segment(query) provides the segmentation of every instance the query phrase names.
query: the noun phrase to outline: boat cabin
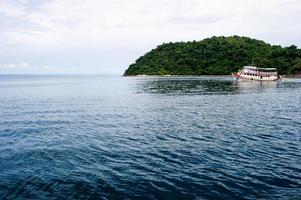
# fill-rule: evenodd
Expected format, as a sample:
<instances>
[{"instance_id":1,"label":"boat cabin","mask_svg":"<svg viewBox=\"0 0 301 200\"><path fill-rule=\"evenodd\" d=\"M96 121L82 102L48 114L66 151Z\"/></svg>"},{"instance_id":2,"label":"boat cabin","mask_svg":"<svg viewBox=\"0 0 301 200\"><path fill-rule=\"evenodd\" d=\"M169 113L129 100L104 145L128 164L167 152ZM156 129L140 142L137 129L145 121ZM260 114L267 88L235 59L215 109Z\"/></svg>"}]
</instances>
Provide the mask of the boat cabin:
<instances>
[{"instance_id":1,"label":"boat cabin","mask_svg":"<svg viewBox=\"0 0 301 200\"><path fill-rule=\"evenodd\" d=\"M276 76L278 75L277 70L276 68L259 68L252 66L244 66L242 70L241 71L241 75L251 76L264 77Z\"/></svg>"}]
</instances>

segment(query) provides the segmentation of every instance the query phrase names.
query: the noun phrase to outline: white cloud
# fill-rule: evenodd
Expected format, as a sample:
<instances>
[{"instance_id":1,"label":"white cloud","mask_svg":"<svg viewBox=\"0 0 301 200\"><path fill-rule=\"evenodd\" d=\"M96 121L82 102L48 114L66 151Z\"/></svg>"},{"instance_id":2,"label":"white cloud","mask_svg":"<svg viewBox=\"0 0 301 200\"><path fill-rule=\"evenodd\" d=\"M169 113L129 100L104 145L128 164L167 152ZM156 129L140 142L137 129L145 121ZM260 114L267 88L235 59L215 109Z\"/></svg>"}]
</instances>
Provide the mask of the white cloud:
<instances>
[{"instance_id":1,"label":"white cloud","mask_svg":"<svg viewBox=\"0 0 301 200\"><path fill-rule=\"evenodd\" d=\"M115 55L126 54L121 60L112 56L102 56L103 63L111 66L126 65L133 61L129 59L163 42L175 41L198 40L215 35L243 35L258 38L274 44L288 45L293 44L301 46L300 36L301 32L301 0L295 0L185 0L126 0L60 0L42 1L22 0L16 1L0 0L0 49L14 49L26 51L31 50L33 54L48 54L48 61L55 57L64 56L57 53L77 49L77 54L86 54L91 49L101 52L119 52ZM90 64L101 65L95 56L87 58ZM74 58L65 57L66 62L71 63ZM28 60L25 56L22 60ZM54 63L59 66L62 63ZM37 59L36 56L30 59Z\"/></svg>"},{"instance_id":2,"label":"white cloud","mask_svg":"<svg viewBox=\"0 0 301 200\"><path fill-rule=\"evenodd\" d=\"M31 65L25 62L21 62L23 63L15 64L0 64L0 68L16 69L20 69L18 68L25 69L33 69L48 70L53 70L58 68L54 67L45 65L47 66L37 66Z\"/></svg>"},{"instance_id":3,"label":"white cloud","mask_svg":"<svg viewBox=\"0 0 301 200\"><path fill-rule=\"evenodd\" d=\"M42 66L38 66L29 64L26 62L21 62L23 63L11 64L0 64L0 74L22 73L23 74L42 73L57 73L61 72L59 68L51 66L46 66L48 65Z\"/></svg>"},{"instance_id":4,"label":"white cloud","mask_svg":"<svg viewBox=\"0 0 301 200\"><path fill-rule=\"evenodd\" d=\"M15 42L36 45L53 45L57 46L64 45L86 45L106 43L112 41L117 41L122 42L118 38L134 40L134 39L150 41L165 40L172 39L185 40L210 35L244 33L256 36L267 30L267 26L275 29L274 35L277 34L277 28L292 30L282 22L289 23L299 26L297 21L301 16L301 4L299 1L269 0L262 1L256 0L249 1L231 0L208 0L204 1L194 0L176 0L172 1L162 0L150 0L146 1L134 0L125 1L117 0L54 0L52 1L44 2L34 8L34 9L25 3L8 3L11 1L3 1L0 5L0 12L6 16L15 18L17 24L19 20L26 20L28 24L33 24L38 25L38 28L25 28L10 32L10 39ZM194 32L198 30L198 35Z\"/></svg>"}]
</instances>

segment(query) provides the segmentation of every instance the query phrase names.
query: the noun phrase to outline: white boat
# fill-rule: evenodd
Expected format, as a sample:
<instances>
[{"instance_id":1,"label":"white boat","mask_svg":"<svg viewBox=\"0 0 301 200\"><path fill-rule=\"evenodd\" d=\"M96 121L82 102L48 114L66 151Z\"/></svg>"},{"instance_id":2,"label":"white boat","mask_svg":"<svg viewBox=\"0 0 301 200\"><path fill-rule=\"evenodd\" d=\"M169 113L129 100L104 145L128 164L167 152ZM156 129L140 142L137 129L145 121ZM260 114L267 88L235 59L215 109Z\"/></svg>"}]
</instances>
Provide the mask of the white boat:
<instances>
[{"instance_id":1,"label":"white boat","mask_svg":"<svg viewBox=\"0 0 301 200\"><path fill-rule=\"evenodd\" d=\"M244 66L240 71L236 73L231 73L233 74L231 75L237 79L253 80L264 81L276 81L280 79L282 79L281 78L278 73L276 68L260 68L253 66Z\"/></svg>"}]
</instances>

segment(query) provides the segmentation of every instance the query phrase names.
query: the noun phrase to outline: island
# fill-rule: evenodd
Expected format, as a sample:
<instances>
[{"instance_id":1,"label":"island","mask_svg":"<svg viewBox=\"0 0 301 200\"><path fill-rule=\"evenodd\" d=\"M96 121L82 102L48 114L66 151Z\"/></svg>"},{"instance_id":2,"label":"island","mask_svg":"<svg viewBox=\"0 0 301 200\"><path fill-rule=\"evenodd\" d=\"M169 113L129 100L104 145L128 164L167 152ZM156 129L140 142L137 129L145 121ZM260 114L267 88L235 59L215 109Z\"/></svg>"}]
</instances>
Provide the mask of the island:
<instances>
[{"instance_id":1,"label":"island","mask_svg":"<svg viewBox=\"0 0 301 200\"><path fill-rule=\"evenodd\" d=\"M180 42L176 42L164 43L158 46L136 60L135 63L131 64L124 73L124 76L151 75L163 75L167 76L176 75L227 75L237 71L245 65L249 65L253 62L256 66L264 68L277 68L278 72L283 75L290 75L299 74L301 70L301 50L294 45L287 47L283 47L279 45L272 45L260 40L252 39L248 37L234 36L226 37L222 36L218 37L214 36L200 41Z\"/></svg>"}]
</instances>

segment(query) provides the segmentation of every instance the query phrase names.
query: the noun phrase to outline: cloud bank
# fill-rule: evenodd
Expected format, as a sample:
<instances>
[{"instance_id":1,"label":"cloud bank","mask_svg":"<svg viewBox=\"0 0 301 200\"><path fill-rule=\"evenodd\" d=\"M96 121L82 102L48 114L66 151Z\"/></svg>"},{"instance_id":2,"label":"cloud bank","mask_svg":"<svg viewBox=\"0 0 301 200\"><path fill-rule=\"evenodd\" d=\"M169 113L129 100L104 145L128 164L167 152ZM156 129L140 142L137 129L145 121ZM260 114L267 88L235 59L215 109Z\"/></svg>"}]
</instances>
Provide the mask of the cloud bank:
<instances>
[{"instance_id":1,"label":"cloud bank","mask_svg":"<svg viewBox=\"0 0 301 200\"><path fill-rule=\"evenodd\" d=\"M118 0L52 0L46 1L24 0L1 0L0 5L0 55L0 61L6 63L20 63L26 60L38 66L61 66L66 71L76 68L79 73L122 73L125 68L139 56L162 42L177 41L198 40L215 35L243 35L264 40L273 44L289 45L294 44L300 47L301 26L299 22L301 18L301 2L297 0L267 0L263 1L257 0L176 0L172 1L162 0L130 0L126 1Z\"/></svg>"},{"instance_id":2,"label":"cloud bank","mask_svg":"<svg viewBox=\"0 0 301 200\"><path fill-rule=\"evenodd\" d=\"M25 62L21 62L23 63L13 64L0 64L0 69L2 73L7 74L12 74L10 73L17 74L37 74L35 73L50 74L55 73L61 70L61 69L56 67L50 66L44 65L46 66L37 66L29 64Z\"/></svg>"}]
</instances>

